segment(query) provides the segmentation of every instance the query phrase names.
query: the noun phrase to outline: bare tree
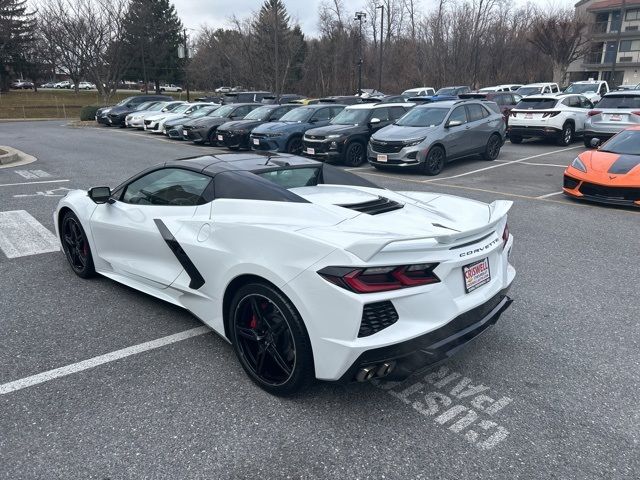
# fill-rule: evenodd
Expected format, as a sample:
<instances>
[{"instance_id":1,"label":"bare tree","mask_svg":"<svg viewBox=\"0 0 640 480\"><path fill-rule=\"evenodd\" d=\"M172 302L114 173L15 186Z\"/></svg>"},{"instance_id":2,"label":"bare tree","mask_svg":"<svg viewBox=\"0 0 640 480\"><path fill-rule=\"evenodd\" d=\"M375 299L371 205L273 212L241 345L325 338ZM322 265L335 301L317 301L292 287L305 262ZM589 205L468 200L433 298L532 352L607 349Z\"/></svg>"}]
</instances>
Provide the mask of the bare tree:
<instances>
[{"instance_id":1,"label":"bare tree","mask_svg":"<svg viewBox=\"0 0 640 480\"><path fill-rule=\"evenodd\" d=\"M541 52L550 58L553 66L553 80L561 85L565 82L568 67L574 61L582 57L587 51L589 47L589 39L585 34L587 21L575 13L573 9L559 9L544 14L539 12L537 17L532 26L529 41Z\"/></svg>"}]
</instances>

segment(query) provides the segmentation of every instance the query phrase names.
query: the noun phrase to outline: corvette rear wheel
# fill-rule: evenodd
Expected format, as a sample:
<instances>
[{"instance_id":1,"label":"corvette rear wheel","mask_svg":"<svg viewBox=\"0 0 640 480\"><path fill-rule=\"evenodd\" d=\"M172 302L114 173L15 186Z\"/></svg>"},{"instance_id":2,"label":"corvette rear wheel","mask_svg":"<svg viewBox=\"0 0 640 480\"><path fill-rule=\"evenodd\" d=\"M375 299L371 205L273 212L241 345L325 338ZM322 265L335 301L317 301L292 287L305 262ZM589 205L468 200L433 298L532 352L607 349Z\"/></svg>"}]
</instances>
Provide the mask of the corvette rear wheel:
<instances>
[{"instance_id":1,"label":"corvette rear wheel","mask_svg":"<svg viewBox=\"0 0 640 480\"><path fill-rule=\"evenodd\" d=\"M69 263L76 274L82 278L88 278L95 275L95 271L90 248L88 240L79 220L75 214L70 211L64 215L61 225L61 236L63 249Z\"/></svg>"},{"instance_id":2,"label":"corvette rear wheel","mask_svg":"<svg viewBox=\"0 0 640 480\"><path fill-rule=\"evenodd\" d=\"M241 287L235 295L230 308L230 334L235 352L243 368L252 380L263 389L275 395L290 395L307 386L314 377L313 361L311 348L307 333L301 318L296 309L285 296L269 285L258 283L253 283Z\"/></svg>"}]
</instances>

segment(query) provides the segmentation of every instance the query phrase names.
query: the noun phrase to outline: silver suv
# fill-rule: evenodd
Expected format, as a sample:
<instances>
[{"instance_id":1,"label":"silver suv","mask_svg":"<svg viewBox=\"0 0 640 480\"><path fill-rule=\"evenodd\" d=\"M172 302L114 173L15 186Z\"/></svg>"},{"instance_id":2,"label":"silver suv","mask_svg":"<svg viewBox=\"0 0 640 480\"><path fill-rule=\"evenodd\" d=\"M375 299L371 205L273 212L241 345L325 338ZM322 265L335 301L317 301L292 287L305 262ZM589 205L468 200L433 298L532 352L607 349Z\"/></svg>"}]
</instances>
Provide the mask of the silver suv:
<instances>
[{"instance_id":1,"label":"silver suv","mask_svg":"<svg viewBox=\"0 0 640 480\"><path fill-rule=\"evenodd\" d=\"M416 107L393 124L381 129L371 137L368 147L368 159L370 164L378 169L392 167L417 167L426 175L438 175L442 170L446 162L460 158L479 154L486 160L496 159L505 140L505 122L498 106L493 102L473 100L457 100L432 103Z\"/></svg>"},{"instance_id":2,"label":"silver suv","mask_svg":"<svg viewBox=\"0 0 640 480\"><path fill-rule=\"evenodd\" d=\"M596 106L595 109L589 111L585 122L584 139L584 145L591 148L591 139L598 138L602 142L628 127L640 124L640 90L631 90L629 91L619 91L607 93Z\"/></svg>"}]
</instances>

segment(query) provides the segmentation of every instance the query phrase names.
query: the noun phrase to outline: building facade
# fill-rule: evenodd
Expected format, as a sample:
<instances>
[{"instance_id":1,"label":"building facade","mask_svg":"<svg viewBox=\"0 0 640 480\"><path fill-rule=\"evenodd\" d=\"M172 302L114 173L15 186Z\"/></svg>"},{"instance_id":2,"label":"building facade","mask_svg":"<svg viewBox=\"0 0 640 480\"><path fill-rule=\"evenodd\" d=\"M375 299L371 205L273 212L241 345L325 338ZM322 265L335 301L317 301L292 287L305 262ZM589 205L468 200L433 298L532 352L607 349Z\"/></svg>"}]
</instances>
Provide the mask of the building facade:
<instances>
[{"instance_id":1,"label":"building facade","mask_svg":"<svg viewBox=\"0 0 640 480\"><path fill-rule=\"evenodd\" d=\"M573 63L568 70L570 81L593 79L606 80L610 86L633 85L640 83L640 0L582 0L575 4L576 13L583 15L587 18L590 24L589 29L590 43L588 53L581 59Z\"/></svg>"}]
</instances>

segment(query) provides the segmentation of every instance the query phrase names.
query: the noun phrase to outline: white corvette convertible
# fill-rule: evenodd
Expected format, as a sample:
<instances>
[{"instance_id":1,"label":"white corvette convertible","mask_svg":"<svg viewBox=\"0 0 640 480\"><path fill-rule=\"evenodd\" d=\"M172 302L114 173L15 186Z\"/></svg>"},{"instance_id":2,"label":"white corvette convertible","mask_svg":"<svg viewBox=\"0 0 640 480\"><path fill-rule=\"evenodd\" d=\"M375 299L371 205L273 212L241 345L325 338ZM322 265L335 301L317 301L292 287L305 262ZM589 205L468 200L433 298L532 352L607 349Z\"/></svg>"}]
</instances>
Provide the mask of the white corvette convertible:
<instances>
[{"instance_id":1,"label":"white corvette convertible","mask_svg":"<svg viewBox=\"0 0 640 480\"><path fill-rule=\"evenodd\" d=\"M382 377L401 379L417 369L440 362L494 323L511 302L506 293L516 274L508 260L513 241L507 226L507 214L512 202L498 201L488 204L452 196L425 192L395 192L383 189L351 173L301 157L253 152L175 160L146 170L113 189L97 186L88 191L74 190L61 200L53 217L64 252L74 272L85 279L97 273L189 310L232 344L243 368L254 382L272 394L291 394L315 379L350 382Z\"/></svg>"}]
</instances>

